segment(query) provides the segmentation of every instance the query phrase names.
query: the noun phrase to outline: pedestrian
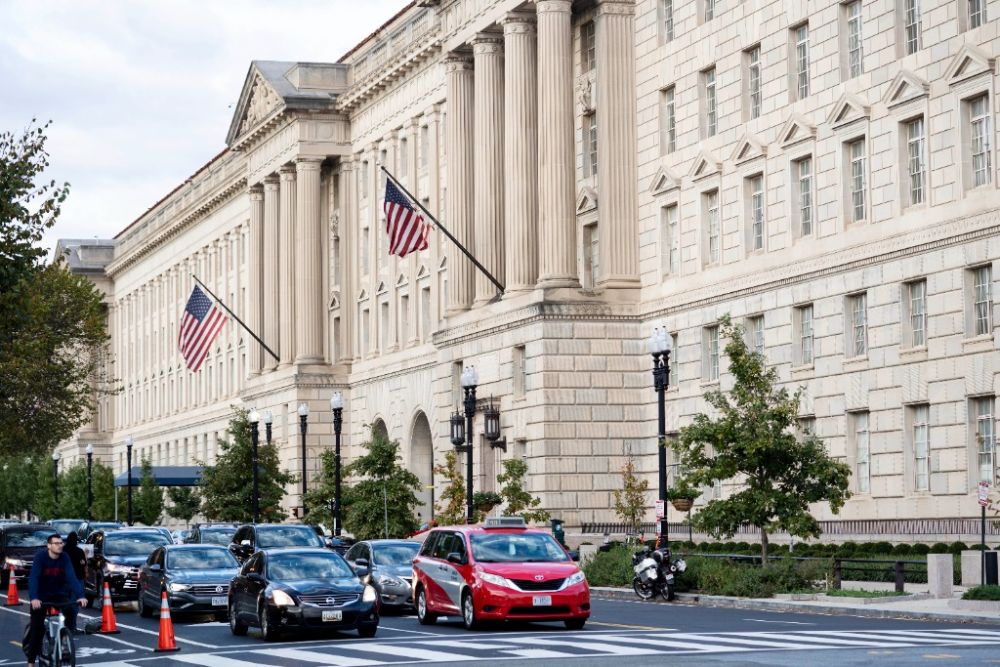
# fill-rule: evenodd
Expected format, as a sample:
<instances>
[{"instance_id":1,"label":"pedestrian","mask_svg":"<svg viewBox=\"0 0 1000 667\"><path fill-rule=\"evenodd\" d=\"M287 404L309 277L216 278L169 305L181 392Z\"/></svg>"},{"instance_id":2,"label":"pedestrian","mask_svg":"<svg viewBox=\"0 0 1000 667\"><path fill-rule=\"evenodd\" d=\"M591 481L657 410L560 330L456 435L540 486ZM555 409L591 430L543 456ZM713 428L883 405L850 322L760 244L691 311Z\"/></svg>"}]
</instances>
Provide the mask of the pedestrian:
<instances>
[{"instance_id":1,"label":"pedestrian","mask_svg":"<svg viewBox=\"0 0 1000 667\"><path fill-rule=\"evenodd\" d=\"M87 561L86 555L82 548L78 546L79 539L76 531L71 531L68 535L65 541L64 552L69 558L73 566L74 573L81 584L85 579L85 572ZM75 634L79 633L76 626L76 616L74 613L71 624L67 615L67 621L69 629Z\"/></svg>"},{"instance_id":2,"label":"pedestrian","mask_svg":"<svg viewBox=\"0 0 1000 667\"><path fill-rule=\"evenodd\" d=\"M29 578L30 618L30 629L28 637L27 658L27 667L34 667L35 660L40 652L44 633L44 624L47 611L42 602L53 603L66 602L75 599L82 608L87 604L82 585L75 575L74 567L69 558L63 551L65 545L62 538L57 532L48 536L46 549L39 551L34 557ZM69 626L74 627L76 623L77 610L75 606L68 606L62 610Z\"/></svg>"}]
</instances>

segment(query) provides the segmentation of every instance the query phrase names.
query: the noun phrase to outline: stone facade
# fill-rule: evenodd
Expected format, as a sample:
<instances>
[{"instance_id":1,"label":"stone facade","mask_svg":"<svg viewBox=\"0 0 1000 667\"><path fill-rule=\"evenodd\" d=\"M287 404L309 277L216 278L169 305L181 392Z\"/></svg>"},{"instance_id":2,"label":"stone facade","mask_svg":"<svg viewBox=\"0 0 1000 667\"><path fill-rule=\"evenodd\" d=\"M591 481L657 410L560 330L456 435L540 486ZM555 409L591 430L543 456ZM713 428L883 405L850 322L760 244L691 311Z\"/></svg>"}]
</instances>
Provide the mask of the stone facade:
<instances>
[{"instance_id":1,"label":"stone facade","mask_svg":"<svg viewBox=\"0 0 1000 667\"><path fill-rule=\"evenodd\" d=\"M573 533L594 522L615 522L612 497L626 453L634 454L655 488L656 408L645 338L658 325L674 335L667 428L676 430L705 408L704 391L731 383L713 328L726 312L740 322L789 386L804 386L803 423L853 468L853 497L837 518L817 507L825 526L922 539L948 520L975 517L974 489L981 475L995 475L996 397L1000 390L995 309L1000 252L995 123L1000 4L988 3L983 17L958 0L823 2L640 0L442 0L412 3L335 64L256 62L251 65L224 151L115 238L115 258L106 266L115 370L123 385L93 437L121 471L126 434L157 464L212 460L232 403L274 412L276 439L289 470L302 469L296 405L309 403L308 468L333 441L328 396L344 392L346 456L358 455L367 423L384 427L427 486L448 447L448 418L459 403L462 364L478 367L480 403L498 403L508 452L491 449L476 415L475 488L492 491L504 456L527 457L531 488ZM432 232L430 248L402 259L387 254L382 207L383 165L506 285L502 298L441 233ZM248 321L278 355L273 359L234 325L227 326L199 374L185 370L173 343L194 273ZM78 438L63 455L82 455Z\"/></svg>"}]
</instances>

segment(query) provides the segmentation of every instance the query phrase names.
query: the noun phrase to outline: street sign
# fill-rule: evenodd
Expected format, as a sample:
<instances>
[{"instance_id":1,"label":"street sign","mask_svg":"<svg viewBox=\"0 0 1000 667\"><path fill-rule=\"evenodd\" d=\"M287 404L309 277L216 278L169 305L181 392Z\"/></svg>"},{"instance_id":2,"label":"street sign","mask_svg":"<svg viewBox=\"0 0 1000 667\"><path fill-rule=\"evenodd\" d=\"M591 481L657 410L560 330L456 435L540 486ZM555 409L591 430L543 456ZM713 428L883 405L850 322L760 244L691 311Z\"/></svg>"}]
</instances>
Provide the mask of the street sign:
<instances>
[{"instance_id":1,"label":"street sign","mask_svg":"<svg viewBox=\"0 0 1000 667\"><path fill-rule=\"evenodd\" d=\"M984 481L980 481L978 485L978 502L982 507L986 507L989 503L988 496L989 490L989 486L988 482Z\"/></svg>"},{"instance_id":2,"label":"street sign","mask_svg":"<svg viewBox=\"0 0 1000 667\"><path fill-rule=\"evenodd\" d=\"M665 514L665 502L659 499L655 501L656 520L660 520L664 518Z\"/></svg>"}]
</instances>

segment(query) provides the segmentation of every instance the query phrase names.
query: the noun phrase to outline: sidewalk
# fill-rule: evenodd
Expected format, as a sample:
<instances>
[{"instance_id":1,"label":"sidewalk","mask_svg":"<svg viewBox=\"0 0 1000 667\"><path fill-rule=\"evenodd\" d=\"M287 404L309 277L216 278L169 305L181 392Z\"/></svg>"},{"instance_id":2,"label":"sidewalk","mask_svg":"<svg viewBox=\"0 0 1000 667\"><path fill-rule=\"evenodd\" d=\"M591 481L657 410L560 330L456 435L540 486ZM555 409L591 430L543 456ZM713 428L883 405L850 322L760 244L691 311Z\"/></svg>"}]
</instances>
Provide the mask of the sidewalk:
<instances>
[{"instance_id":1,"label":"sidewalk","mask_svg":"<svg viewBox=\"0 0 1000 667\"><path fill-rule=\"evenodd\" d=\"M919 620L1000 625L1000 612L957 608L952 604L959 601L965 589L956 585L953 598L932 598L927 591L927 584L907 584L907 595L888 597L866 598L830 597L821 592L814 594L784 594L769 598L745 598L685 593L677 593L677 602L712 607L752 609L776 612L789 612L883 618L915 619ZM599 598L636 601L640 600L630 588L591 587L592 596ZM844 589L861 590L893 590L893 583L881 584L877 582L843 582ZM648 603L669 604L658 597Z\"/></svg>"}]
</instances>

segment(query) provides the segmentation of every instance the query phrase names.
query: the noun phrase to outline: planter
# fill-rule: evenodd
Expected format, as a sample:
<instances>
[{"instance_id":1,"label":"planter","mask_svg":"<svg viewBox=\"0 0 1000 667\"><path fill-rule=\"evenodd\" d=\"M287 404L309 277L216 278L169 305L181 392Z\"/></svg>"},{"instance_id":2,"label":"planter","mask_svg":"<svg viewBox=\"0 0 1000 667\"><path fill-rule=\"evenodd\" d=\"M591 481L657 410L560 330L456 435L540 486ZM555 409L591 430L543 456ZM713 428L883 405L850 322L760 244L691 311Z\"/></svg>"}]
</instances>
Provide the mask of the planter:
<instances>
[{"instance_id":1,"label":"planter","mask_svg":"<svg viewBox=\"0 0 1000 667\"><path fill-rule=\"evenodd\" d=\"M671 503L676 510L683 513L688 511L692 508L694 503L693 499L683 498L678 498L671 501Z\"/></svg>"},{"instance_id":2,"label":"planter","mask_svg":"<svg viewBox=\"0 0 1000 667\"><path fill-rule=\"evenodd\" d=\"M485 504L475 507L485 515L489 513L496 505Z\"/></svg>"}]
</instances>

